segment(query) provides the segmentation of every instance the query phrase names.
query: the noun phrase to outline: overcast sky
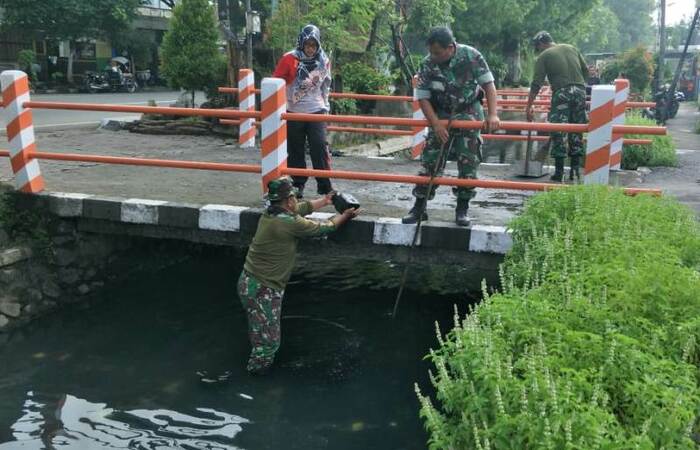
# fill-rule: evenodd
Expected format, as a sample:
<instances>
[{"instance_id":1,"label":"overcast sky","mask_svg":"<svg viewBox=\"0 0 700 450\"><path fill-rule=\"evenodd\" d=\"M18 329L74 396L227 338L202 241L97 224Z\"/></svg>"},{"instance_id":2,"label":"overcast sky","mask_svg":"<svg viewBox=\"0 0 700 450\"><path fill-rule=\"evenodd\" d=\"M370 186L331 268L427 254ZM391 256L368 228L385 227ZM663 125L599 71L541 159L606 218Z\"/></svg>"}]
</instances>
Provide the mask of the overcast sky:
<instances>
[{"instance_id":1,"label":"overcast sky","mask_svg":"<svg viewBox=\"0 0 700 450\"><path fill-rule=\"evenodd\" d=\"M673 25L678 23L685 17L691 20L695 11L695 4L696 0L667 0L666 15L666 25Z\"/></svg>"}]
</instances>

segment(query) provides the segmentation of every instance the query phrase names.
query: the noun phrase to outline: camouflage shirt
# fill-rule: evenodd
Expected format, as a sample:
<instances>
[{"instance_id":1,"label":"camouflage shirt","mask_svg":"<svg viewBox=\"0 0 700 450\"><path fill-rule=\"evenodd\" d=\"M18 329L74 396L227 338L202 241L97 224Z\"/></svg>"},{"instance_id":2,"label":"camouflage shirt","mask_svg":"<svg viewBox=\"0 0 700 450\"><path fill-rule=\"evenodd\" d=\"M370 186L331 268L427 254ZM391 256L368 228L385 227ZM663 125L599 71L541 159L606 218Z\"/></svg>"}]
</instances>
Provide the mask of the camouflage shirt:
<instances>
[{"instance_id":1,"label":"camouflage shirt","mask_svg":"<svg viewBox=\"0 0 700 450\"><path fill-rule=\"evenodd\" d=\"M477 114L479 117L483 117L483 109L478 101L482 86L495 80L486 61L478 50L466 45L456 44L455 55L447 62L442 64L434 63L428 55L421 64L418 74L418 82L416 92L416 99L429 99L439 118L448 118L453 112Z\"/></svg>"}]
</instances>

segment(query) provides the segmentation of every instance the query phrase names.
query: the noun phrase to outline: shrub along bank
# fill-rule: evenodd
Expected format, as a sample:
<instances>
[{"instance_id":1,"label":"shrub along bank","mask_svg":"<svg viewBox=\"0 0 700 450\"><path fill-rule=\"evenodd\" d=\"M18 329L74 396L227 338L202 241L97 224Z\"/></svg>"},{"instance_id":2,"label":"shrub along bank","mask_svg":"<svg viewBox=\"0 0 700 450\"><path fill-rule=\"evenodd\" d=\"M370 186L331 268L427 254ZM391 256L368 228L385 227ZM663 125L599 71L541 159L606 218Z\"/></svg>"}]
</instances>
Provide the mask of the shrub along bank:
<instances>
[{"instance_id":1,"label":"shrub along bank","mask_svg":"<svg viewBox=\"0 0 700 450\"><path fill-rule=\"evenodd\" d=\"M648 139L652 138L652 144L648 145L625 145L623 153L622 168L629 170L635 170L640 166L652 167L659 166L678 166L678 159L676 153L676 147L672 139L669 135L660 136L638 135L627 135L628 138ZM633 114L627 113L625 120L625 125L656 126L655 121L642 117L638 114Z\"/></svg>"},{"instance_id":2,"label":"shrub along bank","mask_svg":"<svg viewBox=\"0 0 700 450\"><path fill-rule=\"evenodd\" d=\"M578 186L549 192L532 198L523 214L512 223L514 246L502 268L502 292L489 295L463 319L455 315L455 328L442 338L438 329L439 348L428 355L437 368L431 376L436 390L436 402L421 394L416 386L432 448L474 449L575 448L695 448L691 436L695 428L700 395L697 364L700 360L700 229L691 212L672 199L644 196L626 197L617 189Z\"/></svg>"}]
</instances>

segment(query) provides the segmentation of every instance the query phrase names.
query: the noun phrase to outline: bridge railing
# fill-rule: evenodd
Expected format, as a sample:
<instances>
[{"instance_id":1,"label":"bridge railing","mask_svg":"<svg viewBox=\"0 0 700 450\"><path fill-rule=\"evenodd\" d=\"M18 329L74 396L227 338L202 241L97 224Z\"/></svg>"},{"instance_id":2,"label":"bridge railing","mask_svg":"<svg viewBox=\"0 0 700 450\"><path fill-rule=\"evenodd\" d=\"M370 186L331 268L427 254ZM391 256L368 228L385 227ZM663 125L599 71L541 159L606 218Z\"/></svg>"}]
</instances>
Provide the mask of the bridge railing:
<instances>
[{"instance_id":1,"label":"bridge railing","mask_svg":"<svg viewBox=\"0 0 700 450\"><path fill-rule=\"evenodd\" d=\"M418 159L424 147L428 130L426 127L413 127L410 133L397 132L393 130L384 131L380 128L329 127L328 131L363 133L378 135L412 136L412 147L411 154L414 159ZM415 120L424 118L417 99L416 92L417 78L413 77L413 96L400 96L333 92L328 95L332 98L395 102L412 102L412 116ZM254 89L254 75L249 69L241 69L239 76L239 88L218 87L220 93L238 94L240 109L249 110L251 105L255 103L255 95L260 95L261 89ZM628 102L629 90L629 81L625 79L617 79L615 83L616 89L614 122L618 124L624 124L624 113L627 109L653 107L654 102ZM630 141L617 134L614 137L610 157L610 166L612 170L619 170L622 157L622 145L642 145L651 144L652 140L642 140L638 139ZM248 147L255 144L255 125L252 120L248 119L239 122L223 121L223 123L240 126L239 139L241 146ZM499 111L524 112L528 100L505 98L498 101ZM551 92L546 85L543 94L537 96L533 103L535 111L541 115L548 113L551 100ZM516 141L527 140L518 135L506 134L483 134L482 138L486 140ZM513 96L520 97L527 97L529 92L512 89L499 89L496 94L505 97ZM549 139L539 136L537 141L545 141ZM590 100L586 103L590 106Z\"/></svg>"},{"instance_id":2,"label":"bridge railing","mask_svg":"<svg viewBox=\"0 0 700 450\"><path fill-rule=\"evenodd\" d=\"M0 151L0 156L9 157L18 191L37 193L45 188L38 160L79 161L116 164L254 173L261 173L263 191L270 179L284 175L297 175L355 180L425 184L430 182L429 177L413 175L287 168L286 120L318 122L426 127L428 122L424 119L395 118L389 117L303 114L286 112L286 94L284 80L269 77L263 80L261 111L209 109L54 102L35 102L30 100L28 80L25 73L18 71L5 71L0 76L9 149ZM262 142L260 165L220 163L106 156L85 154L37 152L31 109L71 110L143 113L185 116L200 116L239 120L256 118L261 122ZM502 122L502 129L511 130L590 132L588 147L597 151L593 158L587 158L584 182L603 182L597 178L589 178L588 175L598 169L589 166L588 159L607 162L607 152L603 159L597 155L608 150L612 132L658 135L666 133L665 127L612 125L612 104L605 103L592 124L560 124L525 122ZM541 191L565 186L560 184L437 177L433 184L442 185ZM480 121L453 121L452 128L481 129L485 124ZM607 94L612 99L612 87L601 87L602 91L593 96L593 101L603 104L599 94ZM625 189L628 194L646 193L661 194L659 189ZM606 120L608 115L611 120L603 124L604 131L599 130L601 117ZM591 148L591 141L604 146Z\"/></svg>"}]
</instances>

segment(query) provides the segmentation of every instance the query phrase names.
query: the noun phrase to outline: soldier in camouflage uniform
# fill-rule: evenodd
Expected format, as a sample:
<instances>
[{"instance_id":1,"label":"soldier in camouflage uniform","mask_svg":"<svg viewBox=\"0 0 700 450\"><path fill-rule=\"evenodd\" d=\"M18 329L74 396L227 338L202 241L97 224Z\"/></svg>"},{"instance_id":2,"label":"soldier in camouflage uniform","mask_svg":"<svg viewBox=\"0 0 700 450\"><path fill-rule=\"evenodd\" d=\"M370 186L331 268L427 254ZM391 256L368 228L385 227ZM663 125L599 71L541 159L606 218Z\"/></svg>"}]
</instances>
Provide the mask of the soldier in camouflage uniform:
<instances>
[{"instance_id":1,"label":"soldier in camouflage uniform","mask_svg":"<svg viewBox=\"0 0 700 450\"><path fill-rule=\"evenodd\" d=\"M587 123L585 82L589 72L585 61L579 51L571 45L554 43L550 34L545 31L540 31L533 39L533 44L538 52L541 52L536 61L535 71L528 99L527 112L527 117L530 122L533 117L532 105L546 77L552 87L552 95L548 119L550 123L569 123L580 124ZM582 134L578 133L568 133L568 154L571 159L569 179L580 178L579 170L584 154L584 150ZM550 178L554 181L562 181L564 169L564 161L567 155L563 132L551 132L551 153L555 161L555 174Z\"/></svg>"},{"instance_id":2,"label":"soldier in camouflage uniform","mask_svg":"<svg viewBox=\"0 0 700 450\"><path fill-rule=\"evenodd\" d=\"M484 121L484 112L480 99L486 94L489 111L486 125L489 130L496 130L499 126L494 78L485 60L478 50L472 47L456 43L450 29L443 27L436 27L430 32L427 42L431 54L424 59L417 75L418 80L416 95L423 113L431 126L421 158L422 168L419 174L426 176L440 176L444 170L447 157L439 161L443 146L450 146L450 152L458 161L458 178L476 178L478 166L481 160L481 143L480 130L454 129L447 130L442 120L461 120ZM428 218L425 208L428 200L434 198L436 185L429 193L426 185L416 185L413 191L415 203L408 215L402 218L403 223L416 223L422 214L422 221ZM457 198L457 205L455 218L457 225L469 226L468 214L469 200L475 195L474 188L459 187L453 190Z\"/></svg>"},{"instance_id":3,"label":"soldier in camouflage uniform","mask_svg":"<svg viewBox=\"0 0 700 450\"><path fill-rule=\"evenodd\" d=\"M328 194L316 200L300 202L296 198L297 191L292 184L292 178L282 177L269 182L267 198L271 204L260 218L257 230L247 254L243 270L238 281L238 294L247 316L249 338L252 349L246 369L252 374L260 374L266 372L272 364L280 343L280 320L282 301L285 287L290 277L296 256L298 238L320 236L330 233L358 214L358 210L350 208L326 221L319 222L306 219L305 216L320 208L331 204L333 193Z\"/></svg>"}]
</instances>

